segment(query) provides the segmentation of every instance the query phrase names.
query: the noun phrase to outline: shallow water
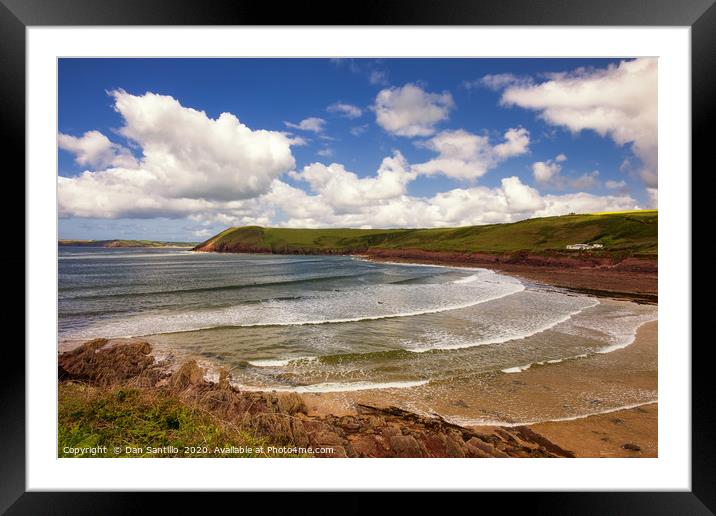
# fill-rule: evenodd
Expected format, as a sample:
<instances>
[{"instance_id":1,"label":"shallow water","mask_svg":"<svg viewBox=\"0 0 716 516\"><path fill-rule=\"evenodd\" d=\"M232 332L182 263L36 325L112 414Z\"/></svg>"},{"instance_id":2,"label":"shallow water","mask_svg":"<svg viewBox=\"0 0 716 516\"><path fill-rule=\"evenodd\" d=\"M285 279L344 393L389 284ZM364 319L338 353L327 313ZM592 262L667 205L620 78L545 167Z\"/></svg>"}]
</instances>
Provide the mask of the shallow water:
<instances>
[{"instance_id":1,"label":"shallow water","mask_svg":"<svg viewBox=\"0 0 716 516\"><path fill-rule=\"evenodd\" d=\"M450 415L450 392L459 392L462 400L490 383L490 378L514 376L535 366L555 366L571 360L586 360L630 345L640 324L656 318L656 306L606 300L527 283L488 270L368 262L350 257L209 254L173 249L62 248L59 257L59 339L86 339L96 337L146 336L156 347L181 355L197 357L229 368L235 383L247 389L276 389L310 393L385 390L410 405L411 398L424 411ZM605 400L609 403L652 401L656 392L633 393L615 392ZM589 408L564 402L565 407L556 417L572 417Z\"/></svg>"}]
</instances>

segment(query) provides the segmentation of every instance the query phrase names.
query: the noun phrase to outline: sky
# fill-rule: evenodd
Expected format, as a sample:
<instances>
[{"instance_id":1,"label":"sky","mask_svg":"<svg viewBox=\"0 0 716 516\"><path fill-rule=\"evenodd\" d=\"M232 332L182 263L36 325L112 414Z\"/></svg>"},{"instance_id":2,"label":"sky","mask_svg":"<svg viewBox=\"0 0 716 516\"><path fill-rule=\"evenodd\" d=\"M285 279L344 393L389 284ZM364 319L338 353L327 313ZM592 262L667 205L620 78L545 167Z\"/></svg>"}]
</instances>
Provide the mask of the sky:
<instances>
[{"instance_id":1,"label":"sky","mask_svg":"<svg viewBox=\"0 0 716 516\"><path fill-rule=\"evenodd\" d=\"M201 241L231 226L253 225L292 227L442 227L509 222L533 217L657 207L657 59L59 59L58 124L58 205L60 238L93 239L126 238Z\"/></svg>"}]
</instances>

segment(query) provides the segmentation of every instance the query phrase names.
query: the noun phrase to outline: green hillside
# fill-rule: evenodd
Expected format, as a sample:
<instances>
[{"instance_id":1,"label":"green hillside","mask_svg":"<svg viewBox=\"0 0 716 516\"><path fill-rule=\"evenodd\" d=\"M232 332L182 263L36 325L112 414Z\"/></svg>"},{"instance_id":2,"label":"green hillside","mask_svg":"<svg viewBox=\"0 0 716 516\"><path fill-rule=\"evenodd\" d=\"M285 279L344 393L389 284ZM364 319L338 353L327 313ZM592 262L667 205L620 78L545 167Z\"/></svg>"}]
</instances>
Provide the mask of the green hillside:
<instances>
[{"instance_id":1,"label":"green hillside","mask_svg":"<svg viewBox=\"0 0 716 516\"><path fill-rule=\"evenodd\" d=\"M514 223L448 228L420 229L317 229L267 228L255 226L229 228L197 246L196 250L227 252L319 253L353 253L371 249L418 249L429 251L508 253L519 251L541 252L566 251L566 245L581 243L602 244L603 248L587 251L596 254L657 255L658 212L654 210L571 215L530 219Z\"/></svg>"},{"instance_id":2,"label":"green hillside","mask_svg":"<svg viewBox=\"0 0 716 516\"><path fill-rule=\"evenodd\" d=\"M107 248L116 247L192 247L196 245L196 242L168 242L144 240L59 240L57 245L62 246L97 247L103 247Z\"/></svg>"}]
</instances>

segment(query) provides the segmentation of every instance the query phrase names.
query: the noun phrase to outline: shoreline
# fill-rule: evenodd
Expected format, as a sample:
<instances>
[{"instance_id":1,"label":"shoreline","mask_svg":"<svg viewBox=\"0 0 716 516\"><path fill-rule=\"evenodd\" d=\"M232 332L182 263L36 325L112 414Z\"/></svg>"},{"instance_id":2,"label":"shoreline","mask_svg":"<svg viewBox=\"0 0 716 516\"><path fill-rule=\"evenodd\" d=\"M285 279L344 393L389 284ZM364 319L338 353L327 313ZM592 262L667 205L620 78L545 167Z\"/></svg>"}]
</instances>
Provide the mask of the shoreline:
<instances>
[{"instance_id":1,"label":"shoreline","mask_svg":"<svg viewBox=\"0 0 716 516\"><path fill-rule=\"evenodd\" d=\"M493 253L464 253L448 251L426 251L419 249L394 250L390 249L367 249L361 252L274 252L266 249L248 249L244 251L232 251L199 249L195 247L192 252L227 254L268 254L280 256L344 256L376 262L468 268L483 268L533 282L541 283L583 294L620 299L626 299L639 303L658 304L658 257L630 257L620 258L579 253L532 254L525 252L499 254Z\"/></svg>"},{"instance_id":2,"label":"shoreline","mask_svg":"<svg viewBox=\"0 0 716 516\"><path fill-rule=\"evenodd\" d=\"M617 299L623 299L639 303L658 304L657 281L656 273L645 273L633 271L622 271L611 268L588 267L558 268L542 265L513 264L502 262L451 261L437 257L425 258L393 256L388 257L371 254L354 254L349 256L370 262L412 265L426 265L472 269L482 268L530 282L540 283L582 294Z\"/></svg>"},{"instance_id":3,"label":"shoreline","mask_svg":"<svg viewBox=\"0 0 716 516\"><path fill-rule=\"evenodd\" d=\"M66 450L80 446L75 434L86 440L88 428L111 428L110 437L98 438L95 448L103 450L104 457L149 456L124 450L131 449L147 450L157 447L153 442L132 442L135 426L156 428L152 414L169 404L173 411L184 414L184 418L201 418L200 424L212 426L218 434L276 447L303 450L299 455L313 457L353 458L366 457L446 457L498 458L519 457L574 457L573 453L560 447L526 427L520 427L483 432L453 424L439 417L427 417L392 406L383 408L360 403L352 415L318 415L310 413L303 397L295 393L242 391L230 384L227 370L221 369L215 381L207 379L207 372L192 359L178 366L171 361L157 362L150 344L139 340L119 343L97 338L71 351L60 354L58 359L59 431L63 439L58 444L58 457L68 456ZM159 453L148 452L155 457L186 457L172 439L172 435L178 434L183 425L170 414L160 419L159 425L169 425ZM134 410L131 420L122 417L124 403ZM226 442L214 455L225 456ZM111 420L105 421L108 406L112 406ZM137 414L136 399L143 401ZM84 414L80 421L75 419L77 413Z\"/></svg>"},{"instance_id":4,"label":"shoreline","mask_svg":"<svg viewBox=\"0 0 716 516\"><path fill-rule=\"evenodd\" d=\"M512 456L517 457L652 457L658 454L658 399L578 416L529 423L485 424L470 425L432 414L426 415L394 406L390 389L371 392L341 393L340 398L357 394L348 407L330 401L330 393L305 393L243 390L230 383L227 370L210 371L191 359L181 364L172 356L163 356L141 339L106 340L96 339L70 351L59 354L59 384L66 385L78 382L91 385L132 386L142 385L147 393L176 396L180 399L219 399L208 408L224 421L229 406L243 405L263 407L257 411L242 414L242 421L265 438L277 439L280 444L320 445L326 439L338 447L329 457L447 457L451 456L490 457ZM613 363L620 363L631 346L637 346L636 353L655 352L657 321L649 321L639 327L633 344L602 357L623 354L609 359ZM531 377L560 378L576 364L561 363L520 373L521 383L532 385ZM276 419L301 420L301 425L319 429L311 439L300 431L286 430L285 423L277 423ZM286 414L274 409L287 400L301 410ZM390 438L407 435L414 437L407 448L401 448L400 440ZM446 445L430 448L436 439L441 442L452 439L452 448ZM617 379L627 376L611 371ZM178 382L183 386L177 391Z\"/></svg>"},{"instance_id":5,"label":"shoreline","mask_svg":"<svg viewBox=\"0 0 716 516\"><path fill-rule=\"evenodd\" d=\"M449 422L484 433L497 433L517 428L528 428L578 457L656 457L658 452L658 393L656 398L578 415L537 421L475 421L481 417L447 418ZM526 370L518 374L503 374L500 380L501 389L473 390L473 399L459 398L468 402L472 410L481 408L489 413L501 406L500 397L517 389L525 396L524 402L539 405L562 392L569 392L575 388L590 391L590 385L605 382L621 386L633 382L638 389L657 389L658 369L638 371L646 367L647 356L657 357L658 320L647 321L639 327L631 344L607 354L595 355L584 360L567 361ZM302 394L311 414L348 416L355 413L355 407L363 403L385 408L397 402L400 392L364 392L351 393L320 393ZM590 362L601 364L603 373L590 379ZM631 364L636 371L621 370L625 364Z\"/></svg>"},{"instance_id":6,"label":"shoreline","mask_svg":"<svg viewBox=\"0 0 716 516\"><path fill-rule=\"evenodd\" d=\"M431 449L420 439L426 438L426 429L440 426L443 438L451 429L467 437L463 441L456 440L454 446L463 451L453 456L502 456L485 454L465 444L476 435L488 436L500 445L507 456L648 457L657 455L657 429L658 401L649 401L578 416L526 423L477 424L472 425L444 419L440 416L405 410L392 405L391 389L373 390L368 402L356 395L349 410L327 402L332 393L302 393L265 390L243 390L222 376L222 370L203 369L194 359L189 361L203 373L193 373L198 378L190 389L212 391L220 387L243 400L270 399L269 405L276 404L279 398L288 397L306 408L300 417L319 425L326 425L338 438L330 437L342 447L337 456L450 456L446 447ZM118 339L95 339L105 342L96 350L102 352L140 345L150 346L151 366L156 382L144 387L151 392L164 392L172 377L185 368L171 354L162 356L140 337ZM400 429L403 424L422 436L407 452L381 442L379 447L374 441L375 430L366 422L353 437L362 444L357 452L342 425L346 420L352 429L356 419L369 422L377 415L385 426ZM380 262L469 268L482 268L523 279L527 275L505 270L492 264L484 264L392 257L388 258L369 255L349 255L357 259ZM638 344L644 345L644 327L655 328L645 344L656 346L656 327L659 321L649 321L638 327L632 343L608 355L617 354ZM58 342L60 361L87 346L88 341ZM634 299L644 295L634 292L600 291L603 297L656 304L656 300ZM546 368L538 367L503 376L521 379L517 383L524 383L523 378L544 372ZM548 368L573 368L571 363L548 364ZM294 442L294 434L289 431L289 438L279 432L280 440ZM555 286L584 293L583 289L550 283ZM72 374L64 377L60 370L60 381L73 381ZM524 455L525 449L539 450L538 455ZM514 439L520 442L519 448L511 449L509 445ZM274 433L272 427L261 431L269 437ZM628 428L635 429L634 439L629 440ZM323 398L323 408L314 404L317 398ZM527 280L550 284L533 278ZM353 393L340 393L343 398Z\"/></svg>"}]
</instances>

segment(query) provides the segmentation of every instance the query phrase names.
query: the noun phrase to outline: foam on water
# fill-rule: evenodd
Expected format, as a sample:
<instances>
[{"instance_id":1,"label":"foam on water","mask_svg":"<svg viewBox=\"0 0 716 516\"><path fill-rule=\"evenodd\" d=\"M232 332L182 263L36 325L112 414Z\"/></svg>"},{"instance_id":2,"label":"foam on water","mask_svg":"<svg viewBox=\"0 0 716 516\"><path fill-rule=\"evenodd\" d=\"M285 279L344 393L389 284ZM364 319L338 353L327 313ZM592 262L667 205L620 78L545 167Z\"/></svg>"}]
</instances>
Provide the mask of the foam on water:
<instances>
[{"instance_id":1,"label":"foam on water","mask_svg":"<svg viewBox=\"0 0 716 516\"><path fill-rule=\"evenodd\" d=\"M429 383L428 379L418 381L373 382L364 381L350 382L328 382L309 385L291 386L257 386L235 385L240 389L246 391L270 391L285 392L308 393L347 392L366 390L389 389L401 389L420 386Z\"/></svg>"},{"instance_id":2,"label":"foam on water","mask_svg":"<svg viewBox=\"0 0 716 516\"><path fill-rule=\"evenodd\" d=\"M220 327L244 327L310 325L364 321L437 313L464 308L491 301L523 291L525 285L513 278L499 275L487 270L480 270L469 283L412 284L408 285L378 284L349 288L339 291L311 290L309 285L300 299L268 299L258 303L236 305L222 308L170 311L142 314L106 321L82 329L64 338L79 338L100 335L107 337L139 336L152 334L210 329Z\"/></svg>"},{"instance_id":3,"label":"foam on water","mask_svg":"<svg viewBox=\"0 0 716 516\"><path fill-rule=\"evenodd\" d=\"M445 421L462 426L493 426L512 427L532 425L541 423L554 422L573 421L599 415L603 415L653 404L658 403L657 399L625 405L610 408L605 410L589 412L573 416L555 418L535 419L525 421L515 422L481 418L469 418L457 416L441 416Z\"/></svg>"},{"instance_id":4,"label":"foam on water","mask_svg":"<svg viewBox=\"0 0 716 516\"><path fill-rule=\"evenodd\" d=\"M262 359L250 360L246 362L255 367L283 367L293 363L307 361L314 361L319 358L315 356L306 356L304 357L299 357L283 359Z\"/></svg>"},{"instance_id":5,"label":"foam on water","mask_svg":"<svg viewBox=\"0 0 716 516\"><path fill-rule=\"evenodd\" d=\"M489 322L500 323L489 328L485 335L478 339L459 338L454 334L442 332L427 331L424 340L406 342L405 347L408 351L419 353L437 350L455 350L479 346L500 344L514 340L527 338L554 328L569 321L574 316L599 305L599 299L588 297L577 297L556 293L527 293L520 294L523 298L530 296L538 298L539 310L529 313L524 312L511 314L509 319ZM483 324L487 323L486 318L479 318L475 321Z\"/></svg>"}]
</instances>

